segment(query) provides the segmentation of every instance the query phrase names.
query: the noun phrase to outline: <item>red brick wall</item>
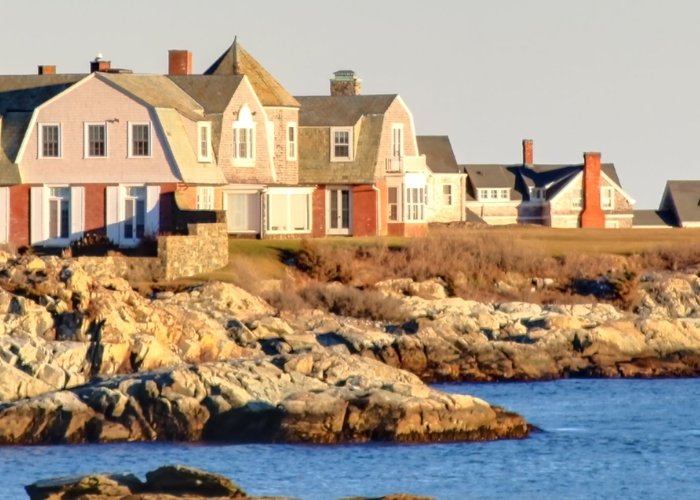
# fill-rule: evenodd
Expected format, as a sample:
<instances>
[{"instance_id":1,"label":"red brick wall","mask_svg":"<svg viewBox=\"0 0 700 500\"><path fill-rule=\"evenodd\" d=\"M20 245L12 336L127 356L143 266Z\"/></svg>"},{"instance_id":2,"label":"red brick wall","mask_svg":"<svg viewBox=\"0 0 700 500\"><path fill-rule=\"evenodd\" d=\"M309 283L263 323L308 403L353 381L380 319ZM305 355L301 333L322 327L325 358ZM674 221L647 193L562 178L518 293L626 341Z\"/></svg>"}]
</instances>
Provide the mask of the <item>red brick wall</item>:
<instances>
[{"instance_id":1,"label":"red brick wall","mask_svg":"<svg viewBox=\"0 0 700 500\"><path fill-rule=\"evenodd\" d=\"M9 242L16 246L22 246L29 245L29 226L30 186L26 185L10 186L10 209L9 232Z\"/></svg>"},{"instance_id":2,"label":"red brick wall","mask_svg":"<svg viewBox=\"0 0 700 500\"><path fill-rule=\"evenodd\" d=\"M353 236L372 236L377 235L377 207L378 197L371 185L361 185L352 187L352 232Z\"/></svg>"},{"instance_id":3,"label":"red brick wall","mask_svg":"<svg viewBox=\"0 0 700 500\"><path fill-rule=\"evenodd\" d=\"M416 237L425 236L428 231L427 223L388 223L388 234L391 236L399 236Z\"/></svg>"},{"instance_id":4,"label":"red brick wall","mask_svg":"<svg viewBox=\"0 0 700 500\"><path fill-rule=\"evenodd\" d=\"M326 209L326 191L325 186L317 186L317 189L312 194L312 237L323 237L326 233L325 223Z\"/></svg>"}]
</instances>

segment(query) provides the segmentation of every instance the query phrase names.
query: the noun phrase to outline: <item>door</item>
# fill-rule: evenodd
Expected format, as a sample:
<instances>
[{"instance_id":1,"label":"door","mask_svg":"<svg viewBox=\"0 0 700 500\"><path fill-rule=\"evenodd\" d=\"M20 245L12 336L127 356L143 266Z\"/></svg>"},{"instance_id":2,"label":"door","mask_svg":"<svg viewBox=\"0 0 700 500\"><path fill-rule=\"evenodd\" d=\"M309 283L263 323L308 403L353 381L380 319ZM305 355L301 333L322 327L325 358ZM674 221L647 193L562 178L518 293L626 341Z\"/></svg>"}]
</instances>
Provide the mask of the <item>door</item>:
<instances>
[{"instance_id":1,"label":"door","mask_svg":"<svg viewBox=\"0 0 700 500\"><path fill-rule=\"evenodd\" d=\"M327 210L327 234L346 235L351 234L351 192L349 188L329 188L327 192L328 209Z\"/></svg>"}]
</instances>

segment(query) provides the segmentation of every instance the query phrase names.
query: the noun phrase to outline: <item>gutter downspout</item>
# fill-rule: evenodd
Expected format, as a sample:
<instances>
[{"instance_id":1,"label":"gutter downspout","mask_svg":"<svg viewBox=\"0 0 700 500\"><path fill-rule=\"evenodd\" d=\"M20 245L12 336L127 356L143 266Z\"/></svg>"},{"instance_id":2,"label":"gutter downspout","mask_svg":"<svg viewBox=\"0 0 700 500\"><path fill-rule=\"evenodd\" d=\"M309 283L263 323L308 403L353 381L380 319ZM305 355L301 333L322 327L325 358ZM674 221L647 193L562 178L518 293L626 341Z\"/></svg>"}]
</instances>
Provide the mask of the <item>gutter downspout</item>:
<instances>
[{"instance_id":1,"label":"gutter downspout","mask_svg":"<svg viewBox=\"0 0 700 500\"><path fill-rule=\"evenodd\" d=\"M376 222L375 226L376 236L380 236L380 222L381 224L380 217L381 213L380 198L381 193L379 189L376 184L372 184L372 188L374 192L375 192L377 196L376 200Z\"/></svg>"}]
</instances>

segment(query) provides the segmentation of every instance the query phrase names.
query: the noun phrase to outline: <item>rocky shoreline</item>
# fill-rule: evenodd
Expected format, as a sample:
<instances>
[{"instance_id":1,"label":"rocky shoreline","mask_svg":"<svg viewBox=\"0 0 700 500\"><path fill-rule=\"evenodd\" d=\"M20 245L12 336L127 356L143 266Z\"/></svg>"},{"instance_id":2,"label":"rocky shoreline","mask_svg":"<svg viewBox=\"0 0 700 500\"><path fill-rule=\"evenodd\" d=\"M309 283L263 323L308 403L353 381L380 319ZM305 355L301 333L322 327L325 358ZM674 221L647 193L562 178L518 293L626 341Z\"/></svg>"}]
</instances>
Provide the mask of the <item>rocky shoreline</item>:
<instances>
[{"instance_id":1,"label":"rocky shoreline","mask_svg":"<svg viewBox=\"0 0 700 500\"><path fill-rule=\"evenodd\" d=\"M134 291L126 280L117 276L109 257L101 261L0 254L0 444L23 444L172 440L221 440L237 442L305 442L326 443L389 440L401 442L455 441L526 437L532 429L521 417L475 398L445 394L427 387L425 381L545 380L564 377L652 377L695 376L700 373L700 280L695 273L670 273L646 276L637 313L622 312L607 304L547 305L514 302L489 304L449 297L439 281L392 280L376 284L375 290L400 301L409 313L400 325L337 316L314 309L280 313L263 300L227 283L210 282L179 292L162 292L148 298Z\"/></svg>"}]
</instances>

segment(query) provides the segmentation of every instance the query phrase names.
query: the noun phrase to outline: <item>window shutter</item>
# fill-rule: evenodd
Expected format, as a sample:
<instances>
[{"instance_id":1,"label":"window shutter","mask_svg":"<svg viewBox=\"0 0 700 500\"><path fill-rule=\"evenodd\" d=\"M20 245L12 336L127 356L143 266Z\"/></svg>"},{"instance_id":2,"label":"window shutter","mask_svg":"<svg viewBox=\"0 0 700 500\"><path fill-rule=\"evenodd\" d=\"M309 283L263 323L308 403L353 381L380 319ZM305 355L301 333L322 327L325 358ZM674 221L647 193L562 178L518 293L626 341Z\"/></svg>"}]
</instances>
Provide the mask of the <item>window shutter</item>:
<instances>
[{"instance_id":1,"label":"window shutter","mask_svg":"<svg viewBox=\"0 0 700 500\"><path fill-rule=\"evenodd\" d=\"M120 245L120 228L118 212L119 212L119 186L108 186L106 189L105 207L106 211L106 236L113 244Z\"/></svg>"},{"instance_id":2,"label":"window shutter","mask_svg":"<svg viewBox=\"0 0 700 500\"><path fill-rule=\"evenodd\" d=\"M7 243L9 240L9 187L0 187L0 243Z\"/></svg>"},{"instance_id":3,"label":"window shutter","mask_svg":"<svg viewBox=\"0 0 700 500\"><path fill-rule=\"evenodd\" d=\"M70 216L71 220L70 237L71 240L77 240L83 237L85 226L85 222L84 218L85 214L85 190L83 186L72 186L70 194Z\"/></svg>"},{"instance_id":4,"label":"window shutter","mask_svg":"<svg viewBox=\"0 0 700 500\"><path fill-rule=\"evenodd\" d=\"M31 187L30 196L30 245L42 244L44 240L43 222L44 218L44 188L41 186Z\"/></svg>"},{"instance_id":5,"label":"window shutter","mask_svg":"<svg viewBox=\"0 0 700 500\"><path fill-rule=\"evenodd\" d=\"M147 186L146 201L146 220L145 235L156 236L159 230L160 212L160 186Z\"/></svg>"}]
</instances>

